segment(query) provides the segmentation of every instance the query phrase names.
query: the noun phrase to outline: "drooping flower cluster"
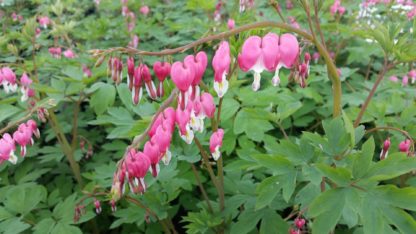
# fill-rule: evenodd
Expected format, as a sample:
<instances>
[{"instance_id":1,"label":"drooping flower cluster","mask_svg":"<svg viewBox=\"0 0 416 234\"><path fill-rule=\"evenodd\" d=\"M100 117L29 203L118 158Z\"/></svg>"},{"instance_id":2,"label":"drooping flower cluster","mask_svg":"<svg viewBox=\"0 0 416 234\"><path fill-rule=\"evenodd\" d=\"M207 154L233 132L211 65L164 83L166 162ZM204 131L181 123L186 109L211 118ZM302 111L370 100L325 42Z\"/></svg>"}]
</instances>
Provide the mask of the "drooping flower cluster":
<instances>
[{"instance_id":1,"label":"drooping flower cluster","mask_svg":"<svg viewBox=\"0 0 416 234\"><path fill-rule=\"evenodd\" d=\"M28 120L27 122L19 125L17 130L11 136L9 133L5 133L0 140L0 164L5 161L9 161L15 165L17 161L17 157L14 153L16 150L16 145L20 145L20 154L23 158L27 152L27 145L33 145L34 142L33 137L40 138L40 133L36 123L34 120Z\"/></svg>"},{"instance_id":2,"label":"drooping flower cluster","mask_svg":"<svg viewBox=\"0 0 416 234\"><path fill-rule=\"evenodd\" d=\"M332 16L336 15L338 13L341 17L345 12L346 10L344 6L341 5L341 0L335 0L333 4L330 8L330 12Z\"/></svg>"},{"instance_id":3,"label":"drooping flower cluster","mask_svg":"<svg viewBox=\"0 0 416 234\"><path fill-rule=\"evenodd\" d=\"M59 59L61 58L62 50L60 47L52 47L48 49L48 50L52 57L57 58L55 59Z\"/></svg>"},{"instance_id":4,"label":"drooping flower cluster","mask_svg":"<svg viewBox=\"0 0 416 234\"><path fill-rule=\"evenodd\" d=\"M136 105L140 102L142 95L142 86L144 85L147 92L150 98L155 99L160 98L163 94L163 82L166 78L167 74L169 74L170 68L170 64L164 63L159 66L160 61L154 67L155 73L159 80L159 86L157 90L154 83L149 69L146 64L140 64L135 68L134 60L131 56L127 60L127 83L129 88L132 93L132 102ZM119 71L121 76L122 69L122 65ZM116 82L118 85L121 81L120 82Z\"/></svg>"},{"instance_id":5,"label":"drooping flower cluster","mask_svg":"<svg viewBox=\"0 0 416 234\"><path fill-rule=\"evenodd\" d=\"M402 76L401 82L403 87L408 86L409 84L409 80L410 78L410 83L413 84L416 82L416 70L414 69L412 69L406 74ZM389 77L389 80L395 83L399 82L399 78L397 76L393 75Z\"/></svg>"},{"instance_id":6,"label":"drooping flower cluster","mask_svg":"<svg viewBox=\"0 0 416 234\"><path fill-rule=\"evenodd\" d=\"M51 23L51 19L50 21L49 17L45 16L42 16L38 18L38 21L41 27L43 27L45 30Z\"/></svg>"},{"instance_id":7,"label":"drooping flower cluster","mask_svg":"<svg viewBox=\"0 0 416 234\"><path fill-rule=\"evenodd\" d=\"M410 157L415 155L411 154L412 141L408 139L405 139L399 143L398 148L399 151L405 153ZM388 156L388 152L390 148L391 144L390 138L387 138L383 143L381 152L380 153L380 160L388 159L387 158Z\"/></svg>"},{"instance_id":8,"label":"drooping flower cluster","mask_svg":"<svg viewBox=\"0 0 416 234\"><path fill-rule=\"evenodd\" d=\"M18 85L17 86L16 76L12 69L8 67L4 67L0 69L0 82L4 89L6 93L15 92L16 92Z\"/></svg>"},{"instance_id":9,"label":"drooping flower cluster","mask_svg":"<svg viewBox=\"0 0 416 234\"><path fill-rule=\"evenodd\" d=\"M18 81L16 77L16 75L12 69L8 67L2 67L4 68L0 68L0 86L2 85L5 92L8 93L13 93L17 91L18 87ZM21 99L22 103L23 102L27 101L30 97L34 97L35 96L35 92L34 90L29 87L31 87L32 81L28 76L26 73L23 73L20 79L20 90L22 94Z\"/></svg>"},{"instance_id":10,"label":"drooping flower cluster","mask_svg":"<svg viewBox=\"0 0 416 234\"><path fill-rule=\"evenodd\" d=\"M245 11L246 9L250 9L254 7L254 0L240 0L240 6L239 10L240 8L240 13Z\"/></svg>"},{"instance_id":11,"label":"drooping flower cluster","mask_svg":"<svg viewBox=\"0 0 416 234\"><path fill-rule=\"evenodd\" d=\"M273 85L276 86L280 84L279 71L282 66L289 69L294 65L298 58L299 50L299 45L296 37L291 34L284 34L279 37L279 36L273 33L269 33L262 38L257 36L252 36L247 39L242 46L242 50L238 57L238 62L241 69L246 72L249 71L254 71L254 80L252 86L253 90L256 91L260 88L261 73L265 70L272 72L276 72L272 80Z\"/></svg>"}]
</instances>

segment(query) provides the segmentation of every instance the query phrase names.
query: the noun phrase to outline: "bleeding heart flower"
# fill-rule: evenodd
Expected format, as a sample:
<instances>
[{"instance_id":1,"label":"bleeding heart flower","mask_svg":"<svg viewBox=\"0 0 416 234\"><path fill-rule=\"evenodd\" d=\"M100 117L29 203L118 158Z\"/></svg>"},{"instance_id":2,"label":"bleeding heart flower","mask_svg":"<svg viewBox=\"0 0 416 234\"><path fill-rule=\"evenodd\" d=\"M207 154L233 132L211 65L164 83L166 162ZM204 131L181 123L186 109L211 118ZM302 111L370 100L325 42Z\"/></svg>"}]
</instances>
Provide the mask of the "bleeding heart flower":
<instances>
[{"instance_id":1,"label":"bleeding heart flower","mask_svg":"<svg viewBox=\"0 0 416 234\"><path fill-rule=\"evenodd\" d=\"M156 89L151 76L148 66L144 64L142 64L138 67L141 71L142 79L145 83L145 87L148 94L152 99L156 99L157 98Z\"/></svg>"},{"instance_id":2,"label":"bleeding heart flower","mask_svg":"<svg viewBox=\"0 0 416 234\"><path fill-rule=\"evenodd\" d=\"M407 140L400 142L399 146L399 150L400 152L409 153L410 148L411 144L411 141L409 139L405 139Z\"/></svg>"},{"instance_id":3,"label":"bleeding heart flower","mask_svg":"<svg viewBox=\"0 0 416 234\"><path fill-rule=\"evenodd\" d=\"M280 58L279 57L279 37L273 33L269 33L262 38L256 36L252 36L247 39L242 46L242 50L238 57L238 62L241 69L246 72L250 70L254 72L254 80L252 86L253 90L256 91L260 88L260 84L261 74L264 70L273 71L275 70Z\"/></svg>"},{"instance_id":4,"label":"bleeding heart flower","mask_svg":"<svg viewBox=\"0 0 416 234\"><path fill-rule=\"evenodd\" d=\"M63 53L65 57L71 59L76 57L76 54L70 49L68 49L63 52Z\"/></svg>"},{"instance_id":5,"label":"bleeding heart flower","mask_svg":"<svg viewBox=\"0 0 416 234\"><path fill-rule=\"evenodd\" d=\"M380 154L380 160L382 160L386 159L388 155L388 151L390 147L391 144L390 139L391 138L388 138L384 141L382 150Z\"/></svg>"},{"instance_id":6,"label":"bleeding heart flower","mask_svg":"<svg viewBox=\"0 0 416 234\"><path fill-rule=\"evenodd\" d=\"M186 106L187 102L187 97L186 93L191 85L194 79L195 75L195 68L189 64L187 64L180 62L174 62L171 68L171 77L173 81L181 93L179 97L179 101L181 109L184 110Z\"/></svg>"},{"instance_id":7,"label":"bleeding heart flower","mask_svg":"<svg viewBox=\"0 0 416 234\"><path fill-rule=\"evenodd\" d=\"M13 139L10 135L10 134L7 133L3 135L3 136L0 140L0 163L7 160L14 164L18 163L17 162L17 158L14 153L15 149L15 143Z\"/></svg>"},{"instance_id":8,"label":"bleeding heart flower","mask_svg":"<svg viewBox=\"0 0 416 234\"><path fill-rule=\"evenodd\" d=\"M229 30L231 30L235 28L235 21L234 20L230 18L229 20L228 18L227 26Z\"/></svg>"},{"instance_id":9,"label":"bleeding heart flower","mask_svg":"<svg viewBox=\"0 0 416 234\"><path fill-rule=\"evenodd\" d=\"M127 84L130 90L131 91L133 87L133 81L135 72L135 68L134 59L133 57L129 57L127 60Z\"/></svg>"},{"instance_id":10,"label":"bleeding heart flower","mask_svg":"<svg viewBox=\"0 0 416 234\"><path fill-rule=\"evenodd\" d=\"M190 126L190 114L188 110L187 109L183 110L180 109L182 108L177 108L176 111L176 122L178 126L179 130L179 133L181 137L187 144L191 144L193 140L194 136L194 134Z\"/></svg>"},{"instance_id":11,"label":"bleeding heart flower","mask_svg":"<svg viewBox=\"0 0 416 234\"><path fill-rule=\"evenodd\" d=\"M226 78L227 73L228 74L230 67L231 60L229 44L225 41L223 41L220 45L215 54L212 61L212 65L214 70L214 88L217 93L218 97L223 97L227 91L228 89L228 82Z\"/></svg>"},{"instance_id":12,"label":"bleeding heart flower","mask_svg":"<svg viewBox=\"0 0 416 234\"><path fill-rule=\"evenodd\" d=\"M216 108L214 101L214 100L211 94L207 93L203 93L201 96L201 102L203 113L209 118L213 118Z\"/></svg>"},{"instance_id":13,"label":"bleeding heart flower","mask_svg":"<svg viewBox=\"0 0 416 234\"><path fill-rule=\"evenodd\" d=\"M191 89L189 89L189 93L188 93L191 98L192 101L196 98L194 97L199 97L199 84L205 72L207 66L207 62L208 62L206 53L202 51L200 51L196 56L190 55L186 56L184 60L185 65L194 68L194 77L192 83Z\"/></svg>"},{"instance_id":14,"label":"bleeding heart flower","mask_svg":"<svg viewBox=\"0 0 416 234\"><path fill-rule=\"evenodd\" d=\"M140 102L142 95L142 78L140 66L135 69L134 75L132 93L132 100L134 105L136 105Z\"/></svg>"},{"instance_id":15,"label":"bleeding heart flower","mask_svg":"<svg viewBox=\"0 0 416 234\"><path fill-rule=\"evenodd\" d=\"M160 153L159 146L151 141L147 141L144 146L143 153L150 159L152 175L154 177L156 177L159 171L159 165L158 165L160 158Z\"/></svg>"},{"instance_id":16,"label":"bleeding heart flower","mask_svg":"<svg viewBox=\"0 0 416 234\"><path fill-rule=\"evenodd\" d=\"M219 129L211 135L210 140L210 151L214 160L218 160L221 156L220 148L222 145L224 133L223 129Z\"/></svg>"},{"instance_id":17,"label":"bleeding heart flower","mask_svg":"<svg viewBox=\"0 0 416 234\"><path fill-rule=\"evenodd\" d=\"M8 67L4 67L0 69L0 79L1 83L3 86L6 93L12 92L16 92L18 86L16 82L16 76L12 69L11 69Z\"/></svg>"},{"instance_id":18,"label":"bleeding heart flower","mask_svg":"<svg viewBox=\"0 0 416 234\"><path fill-rule=\"evenodd\" d=\"M171 63L158 61L154 63L153 68L155 74L159 81L159 84L157 90L157 96L159 97L163 97L164 94L163 83L166 78L170 73L171 69L171 65L169 64Z\"/></svg>"},{"instance_id":19,"label":"bleeding heart flower","mask_svg":"<svg viewBox=\"0 0 416 234\"><path fill-rule=\"evenodd\" d=\"M276 86L280 83L279 72L279 71L282 66L286 68L290 69L296 61L298 57L299 51L299 45L296 37L291 34L286 33L280 36L279 44L279 48L280 58L279 63L276 68L275 74L272 81L273 85Z\"/></svg>"},{"instance_id":20,"label":"bleeding heart flower","mask_svg":"<svg viewBox=\"0 0 416 234\"><path fill-rule=\"evenodd\" d=\"M51 23L50 19L46 16L42 16L38 18L39 23L45 30L50 23Z\"/></svg>"}]
</instances>

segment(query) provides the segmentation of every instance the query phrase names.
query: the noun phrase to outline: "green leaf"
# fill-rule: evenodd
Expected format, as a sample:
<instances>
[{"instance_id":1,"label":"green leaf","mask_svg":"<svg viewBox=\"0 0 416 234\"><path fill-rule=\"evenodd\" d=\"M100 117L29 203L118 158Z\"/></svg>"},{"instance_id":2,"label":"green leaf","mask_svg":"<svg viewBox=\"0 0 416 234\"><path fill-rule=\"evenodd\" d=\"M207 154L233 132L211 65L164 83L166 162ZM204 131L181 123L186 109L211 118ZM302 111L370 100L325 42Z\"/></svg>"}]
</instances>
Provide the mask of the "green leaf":
<instances>
[{"instance_id":1,"label":"green leaf","mask_svg":"<svg viewBox=\"0 0 416 234\"><path fill-rule=\"evenodd\" d=\"M92 96L90 102L91 107L92 107L97 115L103 114L109 106L112 106L115 100L116 91L113 85L109 84L103 84Z\"/></svg>"},{"instance_id":2,"label":"green leaf","mask_svg":"<svg viewBox=\"0 0 416 234\"><path fill-rule=\"evenodd\" d=\"M345 112L342 112L342 115L344 122L347 133L349 133L351 138L351 147L354 147L355 145L355 130L353 125L351 121Z\"/></svg>"},{"instance_id":3,"label":"green leaf","mask_svg":"<svg viewBox=\"0 0 416 234\"><path fill-rule=\"evenodd\" d=\"M337 188L335 189L327 190L315 199L311 204L308 212L310 216L315 217L312 226L312 233L315 234L329 233L335 226L339 219L340 219L345 202L345 190L341 188Z\"/></svg>"},{"instance_id":4,"label":"green leaf","mask_svg":"<svg viewBox=\"0 0 416 234\"><path fill-rule=\"evenodd\" d=\"M345 168L339 167L335 168L327 165L325 164L317 164L316 166L319 171L325 176L336 183L336 184L340 186L344 186L348 185L351 180L351 171Z\"/></svg>"},{"instance_id":5,"label":"green leaf","mask_svg":"<svg viewBox=\"0 0 416 234\"><path fill-rule=\"evenodd\" d=\"M16 107L12 105L6 104L0 104L0 123L6 119L12 116L13 116L20 111L21 111L21 109Z\"/></svg>"},{"instance_id":6,"label":"green leaf","mask_svg":"<svg viewBox=\"0 0 416 234\"><path fill-rule=\"evenodd\" d=\"M288 203L296 187L297 171L295 170L292 171L285 175L284 176L282 183L283 199Z\"/></svg>"},{"instance_id":7,"label":"green leaf","mask_svg":"<svg viewBox=\"0 0 416 234\"><path fill-rule=\"evenodd\" d=\"M14 217L15 216L8 211L4 207L0 206L0 221Z\"/></svg>"},{"instance_id":8,"label":"green leaf","mask_svg":"<svg viewBox=\"0 0 416 234\"><path fill-rule=\"evenodd\" d=\"M370 168L374 153L375 147L374 140L372 136L370 139L369 139L363 144L361 153L356 155L353 165L352 171L354 178L360 178L367 173L368 169Z\"/></svg>"},{"instance_id":9,"label":"green leaf","mask_svg":"<svg viewBox=\"0 0 416 234\"><path fill-rule=\"evenodd\" d=\"M223 100L221 112L221 116L220 117L221 121L225 121L231 118L237 112L240 107L240 103L234 99L230 98L224 98Z\"/></svg>"},{"instance_id":10,"label":"green leaf","mask_svg":"<svg viewBox=\"0 0 416 234\"><path fill-rule=\"evenodd\" d=\"M243 234L248 233L255 228L257 224L262 217L264 212L260 211L256 211L248 209L245 209L240 215L237 222L231 226L231 234Z\"/></svg>"},{"instance_id":11,"label":"green leaf","mask_svg":"<svg viewBox=\"0 0 416 234\"><path fill-rule=\"evenodd\" d=\"M30 184L26 185L22 184L24 185L14 186L8 189L6 199L4 203L8 210L10 210L24 215L28 213L38 205L41 200L45 199L47 194L46 190L43 186Z\"/></svg>"},{"instance_id":12,"label":"green leaf","mask_svg":"<svg viewBox=\"0 0 416 234\"><path fill-rule=\"evenodd\" d=\"M7 234L15 234L20 233L29 228L30 228L30 225L21 221L18 217L14 218L8 219L0 223L0 233Z\"/></svg>"},{"instance_id":13,"label":"green leaf","mask_svg":"<svg viewBox=\"0 0 416 234\"><path fill-rule=\"evenodd\" d=\"M263 217L261 221L260 230L260 234L277 233L277 234L282 233L287 233L289 229L289 225L273 210L269 209L268 209L263 212Z\"/></svg>"},{"instance_id":14,"label":"green leaf","mask_svg":"<svg viewBox=\"0 0 416 234\"><path fill-rule=\"evenodd\" d=\"M362 177L363 179L380 180L387 180L401 175L410 172L416 168L416 160L414 157L410 158L406 157L403 153L395 153L390 155L387 159L379 161L371 166L369 171Z\"/></svg>"},{"instance_id":15,"label":"green leaf","mask_svg":"<svg viewBox=\"0 0 416 234\"><path fill-rule=\"evenodd\" d=\"M416 199L414 199L416 196L416 187L398 188L393 185L384 185L382 186L378 186L375 191L380 199L387 204L404 209L416 211Z\"/></svg>"},{"instance_id":16,"label":"green leaf","mask_svg":"<svg viewBox=\"0 0 416 234\"><path fill-rule=\"evenodd\" d=\"M293 166L291 162L285 158L280 156L263 154L256 154L251 156L251 157L264 167L268 168L272 170L274 174L285 174L292 171Z\"/></svg>"},{"instance_id":17,"label":"green leaf","mask_svg":"<svg viewBox=\"0 0 416 234\"><path fill-rule=\"evenodd\" d=\"M256 205L255 209L257 210L261 209L266 206L270 205L270 204L276 196L278 194L280 185L279 184L279 177L275 176L273 176L265 179L257 186L256 191L257 196L256 201Z\"/></svg>"},{"instance_id":18,"label":"green leaf","mask_svg":"<svg viewBox=\"0 0 416 234\"><path fill-rule=\"evenodd\" d=\"M56 224L56 222L51 218L46 218L44 219L43 219L39 222L33 227L34 233L35 234L47 234L51 233L51 232L54 228Z\"/></svg>"},{"instance_id":19,"label":"green leaf","mask_svg":"<svg viewBox=\"0 0 416 234\"><path fill-rule=\"evenodd\" d=\"M403 210L393 207L383 206L382 210L383 212L382 214L395 226L402 232L400 233L416 233L416 222L412 216L408 213Z\"/></svg>"}]
</instances>

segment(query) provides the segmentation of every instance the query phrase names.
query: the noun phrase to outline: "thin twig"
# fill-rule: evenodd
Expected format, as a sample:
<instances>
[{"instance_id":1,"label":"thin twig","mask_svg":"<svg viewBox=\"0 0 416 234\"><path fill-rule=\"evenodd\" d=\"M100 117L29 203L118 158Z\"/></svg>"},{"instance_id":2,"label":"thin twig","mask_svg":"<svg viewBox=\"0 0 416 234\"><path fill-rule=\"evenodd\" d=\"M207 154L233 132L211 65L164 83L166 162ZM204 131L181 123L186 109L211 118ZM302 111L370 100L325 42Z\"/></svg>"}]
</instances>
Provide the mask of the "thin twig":
<instances>
[{"instance_id":1,"label":"thin twig","mask_svg":"<svg viewBox=\"0 0 416 234\"><path fill-rule=\"evenodd\" d=\"M210 213L213 213L213 209L209 200L208 196L204 187L202 183L201 182L200 178L198 174L198 172L194 164L192 162L191 167L200 190L207 204L208 210L209 208Z\"/></svg>"},{"instance_id":2,"label":"thin twig","mask_svg":"<svg viewBox=\"0 0 416 234\"><path fill-rule=\"evenodd\" d=\"M144 139L145 139L153 125L160 113L162 113L166 108L170 106L170 105L175 99L178 93L178 89L174 89L171 93L169 97L162 103L158 110L154 115L150 123L145 131L141 134L135 137L132 142L128 148L128 149L133 148L138 148Z\"/></svg>"},{"instance_id":3,"label":"thin twig","mask_svg":"<svg viewBox=\"0 0 416 234\"><path fill-rule=\"evenodd\" d=\"M363 116L367 108L379 85L387 71L391 68L391 65L388 63L387 56L384 61L384 65L382 70L380 72L370 92L361 108L361 109L354 123L354 127L357 127L360 123Z\"/></svg>"},{"instance_id":4,"label":"thin twig","mask_svg":"<svg viewBox=\"0 0 416 234\"><path fill-rule=\"evenodd\" d=\"M391 130L399 132L403 134L408 139L411 141L411 147L412 145L410 152L413 153L415 149L414 141L410 134L406 131L399 128L387 126L383 126L381 127L377 127L370 129L365 132L365 134L367 134L381 130L387 130L385 131Z\"/></svg>"}]
</instances>

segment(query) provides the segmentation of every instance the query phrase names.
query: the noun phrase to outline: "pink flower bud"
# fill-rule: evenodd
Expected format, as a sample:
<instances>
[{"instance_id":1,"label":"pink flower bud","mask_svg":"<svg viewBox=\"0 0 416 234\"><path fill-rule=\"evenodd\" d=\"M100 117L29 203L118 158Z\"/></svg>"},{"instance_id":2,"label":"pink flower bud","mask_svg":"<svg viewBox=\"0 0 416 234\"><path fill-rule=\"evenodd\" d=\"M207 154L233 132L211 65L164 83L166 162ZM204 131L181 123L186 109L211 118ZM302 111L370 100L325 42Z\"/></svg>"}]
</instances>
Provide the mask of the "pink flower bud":
<instances>
[{"instance_id":1,"label":"pink flower bud","mask_svg":"<svg viewBox=\"0 0 416 234\"><path fill-rule=\"evenodd\" d=\"M305 219L300 218L296 218L294 222L295 224L298 228L298 229L302 229L306 222Z\"/></svg>"},{"instance_id":2,"label":"pink flower bud","mask_svg":"<svg viewBox=\"0 0 416 234\"><path fill-rule=\"evenodd\" d=\"M95 210L97 214L100 214L102 211L101 205L99 200L95 199L94 202Z\"/></svg>"},{"instance_id":3,"label":"pink flower bud","mask_svg":"<svg viewBox=\"0 0 416 234\"><path fill-rule=\"evenodd\" d=\"M209 118L213 118L216 108L214 101L214 100L211 94L207 93L203 93L201 96L201 102L203 113Z\"/></svg>"},{"instance_id":4,"label":"pink flower bud","mask_svg":"<svg viewBox=\"0 0 416 234\"><path fill-rule=\"evenodd\" d=\"M399 146L399 150L400 152L409 153L410 148L411 144L411 141L409 139L405 139L407 140L400 142Z\"/></svg>"},{"instance_id":5,"label":"pink flower bud","mask_svg":"<svg viewBox=\"0 0 416 234\"><path fill-rule=\"evenodd\" d=\"M63 53L65 57L71 59L76 57L76 54L70 49L68 49L63 52Z\"/></svg>"},{"instance_id":6,"label":"pink flower bud","mask_svg":"<svg viewBox=\"0 0 416 234\"><path fill-rule=\"evenodd\" d=\"M219 129L211 135L210 140L210 151L214 160L218 160L221 155L220 148L222 145L222 144L224 133L223 129Z\"/></svg>"},{"instance_id":7,"label":"pink flower bud","mask_svg":"<svg viewBox=\"0 0 416 234\"><path fill-rule=\"evenodd\" d=\"M140 13L144 15L145 16L147 16L149 14L150 10L150 8L146 5L142 6L140 9Z\"/></svg>"},{"instance_id":8,"label":"pink flower bud","mask_svg":"<svg viewBox=\"0 0 416 234\"><path fill-rule=\"evenodd\" d=\"M224 41L220 43L220 45L215 54L212 61L212 65L214 70L214 88L217 93L219 97L223 97L227 91L228 89L228 82L226 78L227 73L228 74L231 61L230 50L228 42Z\"/></svg>"},{"instance_id":9,"label":"pink flower bud","mask_svg":"<svg viewBox=\"0 0 416 234\"><path fill-rule=\"evenodd\" d=\"M227 26L229 30L231 30L235 28L235 21L234 20L230 18L229 20L228 18Z\"/></svg>"}]
</instances>

